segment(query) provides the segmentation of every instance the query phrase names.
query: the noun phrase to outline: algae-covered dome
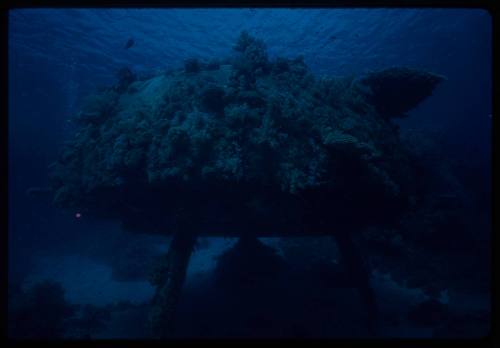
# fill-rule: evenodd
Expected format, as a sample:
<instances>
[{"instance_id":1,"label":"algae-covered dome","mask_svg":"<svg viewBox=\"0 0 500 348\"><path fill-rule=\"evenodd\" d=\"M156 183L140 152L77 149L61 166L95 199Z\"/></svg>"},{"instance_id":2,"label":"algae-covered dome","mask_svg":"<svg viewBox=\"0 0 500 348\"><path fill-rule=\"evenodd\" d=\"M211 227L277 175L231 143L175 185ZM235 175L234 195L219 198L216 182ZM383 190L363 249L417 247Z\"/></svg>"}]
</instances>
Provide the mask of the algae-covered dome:
<instances>
[{"instance_id":1,"label":"algae-covered dome","mask_svg":"<svg viewBox=\"0 0 500 348\"><path fill-rule=\"evenodd\" d=\"M52 180L56 205L85 212L90 215L120 219L128 228L144 232L172 234L181 223L201 234L236 235L251 233L263 235L325 233L336 226L350 227L392 218L402 211L413 193L413 170L407 151L401 144L397 128L390 119L402 116L429 95L443 77L422 71L406 68L392 68L356 78L319 78L313 75L301 58L269 58L262 42L243 32L235 45L233 57L217 61L203 62L193 59L186 61L183 69L173 70L148 78L137 79L129 69L120 71L118 84L90 96L76 119L79 128L74 137L64 148L59 159L52 168Z\"/></svg>"}]
</instances>

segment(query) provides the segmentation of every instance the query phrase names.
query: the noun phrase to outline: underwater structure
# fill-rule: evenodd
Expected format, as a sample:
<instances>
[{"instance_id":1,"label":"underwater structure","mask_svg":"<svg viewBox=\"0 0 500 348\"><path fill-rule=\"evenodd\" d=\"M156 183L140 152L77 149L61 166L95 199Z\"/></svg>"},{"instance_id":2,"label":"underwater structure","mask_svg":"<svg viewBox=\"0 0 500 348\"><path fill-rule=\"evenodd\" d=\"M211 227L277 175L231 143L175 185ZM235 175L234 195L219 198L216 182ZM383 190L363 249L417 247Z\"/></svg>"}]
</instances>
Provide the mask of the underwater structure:
<instances>
[{"instance_id":1,"label":"underwater structure","mask_svg":"<svg viewBox=\"0 0 500 348\"><path fill-rule=\"evenodd\" d=\"M331 235L335 238L347 269L358 286L372 325L377 315L377 306L369 281L369 273L351 237L366 226L394 224L414 200L416 195L415 172L407 148L402 146L397 127L391 120L403 116L431 94L444 77L429 72L403 67L395 67L367 74L361 77L319 78L312 74L301 58L269 58L263 42L243 31L234 46L234 56L220 61L201 62L195 59L186 60L184 68L141 79L128 69L120 70L117 84L91 96L76 118L78 129L73 139L65 145L58 160L50 169L55 205L91 216L120 220L125 229L142 233L173 235L173 239L163 264L153 276L157 289L151 314L152 333L158 337L168 337L173 329L174 316L193 247L198 236L232 236L258 251L258 237L275 237Z\"/></svg>"}]
</instances>

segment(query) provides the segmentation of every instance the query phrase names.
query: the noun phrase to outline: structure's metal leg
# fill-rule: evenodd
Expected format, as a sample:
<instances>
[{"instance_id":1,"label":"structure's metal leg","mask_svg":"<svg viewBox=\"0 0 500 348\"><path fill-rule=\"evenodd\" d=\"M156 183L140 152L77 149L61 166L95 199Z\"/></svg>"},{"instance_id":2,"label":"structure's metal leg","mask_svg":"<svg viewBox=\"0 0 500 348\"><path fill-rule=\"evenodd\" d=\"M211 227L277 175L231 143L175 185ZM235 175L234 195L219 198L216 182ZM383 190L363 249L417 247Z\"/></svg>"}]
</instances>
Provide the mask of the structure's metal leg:
<instances>
[{"instance_id":1,"label":"structure's metal leg","mask_svg":"<svg viewBox=\"0 0 500 348\"><path fill-rule=\"evenodd\" d=\"M341 232L336 235L336 239L342 259L348 273L352 278L359 290L360 296L366 307L367 311L368 327L371 333L375 333L379 312L373 289L370 283L370 273L356 247L349 232Z\"/></svg>"},{"instance_id":2,"label":"structure's metal leg","mask_svg":"<svg viewBox=\"0 0 500 348\"><path fill-rule=\"evenodd\" d=\"M158 338L165 338L170 337L174 330L174 317L181 293L182 287L184 282L189 261L196 239L193 235L181 232L174 235L165 262L165 266L156 279L157 279L155 284L157 287L150 316L150 322L153 335Z\"/></svg>"}]
</instances>

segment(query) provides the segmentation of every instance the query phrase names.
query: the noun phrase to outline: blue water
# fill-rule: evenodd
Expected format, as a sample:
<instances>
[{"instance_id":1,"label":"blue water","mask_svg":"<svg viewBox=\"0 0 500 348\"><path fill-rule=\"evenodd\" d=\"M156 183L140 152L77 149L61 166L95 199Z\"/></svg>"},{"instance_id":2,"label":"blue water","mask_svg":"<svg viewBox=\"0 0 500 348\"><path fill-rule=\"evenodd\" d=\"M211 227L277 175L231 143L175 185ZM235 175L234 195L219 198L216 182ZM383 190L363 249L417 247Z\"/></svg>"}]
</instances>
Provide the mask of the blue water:
<instances>
[{"instance_id":1,"label":"blue water","mask_svg":"<svg viewBox=\"0 0 500 348\"><path fill-rule=\"evenodd\" d=\"M227 56L240 32L245 30L264 41L271 57L282 56L293 58L300 54L315 75L357 75L396 65L421 68L446 76L447 80L406 119L399 121L403 132L429 130L439 135L445 152L452 157L462 157L481 170L479 177L487 183L490 179L492 107L492 26L490 14L483 10L463 9L156 9L18 9L9 11L9 271L11 283L20 282L25 286L39 279L50 278L62 283L68 299L73 303L92 303L100 306L122 300L140 303L152 298L153 289L146 280L118 281L112 277L112 251L139 242L165 250L165 238L147 239L127 234L111 222L82 221L74 218L73 213L60 211L51 206L49 199L27 197L26 189L48 186L48 166L57 159L59 148L72 134L70 119L79 109L83 98L97 88L112 84L117 70L125 66L144 74L182 67L186 58L210 59ZM195 254L189 269L187 290L213 268L213 257L231 246L232 240L215 240L210 247ZM413 303L423 295L409 292L398 285L380 285L379 292L389 298L397 292L404 303ZM430 331L411 327L385 328L383 336L428 336ZM102 337L126 337L126 331L114 321L114 330L101 333ZM471 301L489 302L475 293L466 298ZM130 37L135 41L131 48L123 48ZM200 300L200 295L192 294L194 303Z\"/></svg>"}]
</instances>

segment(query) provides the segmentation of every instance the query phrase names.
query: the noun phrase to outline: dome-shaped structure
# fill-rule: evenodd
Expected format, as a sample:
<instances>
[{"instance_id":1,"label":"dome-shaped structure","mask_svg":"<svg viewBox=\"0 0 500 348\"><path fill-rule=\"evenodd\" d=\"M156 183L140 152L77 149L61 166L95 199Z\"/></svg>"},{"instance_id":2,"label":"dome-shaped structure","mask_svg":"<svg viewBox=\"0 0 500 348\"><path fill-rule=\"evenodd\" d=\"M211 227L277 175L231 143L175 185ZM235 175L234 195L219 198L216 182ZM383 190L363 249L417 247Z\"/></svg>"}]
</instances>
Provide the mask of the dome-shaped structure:
<instances>
[{"instance_id":1,"label":"dome-shaped structure","mask_svg":"<svg viewBox=\"0 0 500 348\"><path fill-rule=\"evenodd\" d=\"M139 81L127 68L120 71L118 85L88 98L87 103L77 118L80 128L72 142L67 145L52 172L56 204L69 208L77 208L87 214L121 219L126 227L142 232L172 234L180 219L187 217L196 233L215 235L239 235L243 234L282 235L323 233L333 225L367 224L396 217L412 193L412 170L404 149L401 145L397 128L388 119L409 110L430 94L442 77L430 73L404 68L389 69L356 79L348 78L317 79L313 76L300 57L292 60L281 58L269 61L262 42L243 33L235 46L235 56L224 64L220 62L203 63L190 59L182 69Z\"/></svg>"}]
</instances>

